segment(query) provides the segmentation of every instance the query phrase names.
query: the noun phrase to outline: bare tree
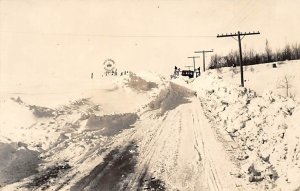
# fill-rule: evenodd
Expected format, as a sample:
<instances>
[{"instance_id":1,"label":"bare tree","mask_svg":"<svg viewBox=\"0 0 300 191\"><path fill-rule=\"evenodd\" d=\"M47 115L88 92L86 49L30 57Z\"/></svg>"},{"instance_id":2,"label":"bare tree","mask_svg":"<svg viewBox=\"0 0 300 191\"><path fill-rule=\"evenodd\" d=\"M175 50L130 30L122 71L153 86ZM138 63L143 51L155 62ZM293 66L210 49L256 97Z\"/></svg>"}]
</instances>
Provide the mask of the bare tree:
<instances>
[{"instance_id":1,"label":"bare tree","mask_svg":"<svg viewBox=\"0 0 300 191\"><path fill-rule=\"evenodd\" d=\"M294 45L293 43L292 49L293 55L293 59L299 59L300 53L300 48L299 50L300 46L297 44L299 43L295 43Z\"/></svg>"},{"instance_id":2,"label":"bare tree","mask_svg":"<svg viewBox=\"0 0 300 191\"><path fill-rule=\"evenodd\" d=\"M291 60L292 52L291 48L289 44L287 44L283 50L283 54L282 52L283 56L283 59L286 60Z\"/></svg>"},{"instance_id":3,"label":"bare tree","mask_svg":"<svg viewBox=\"0 0 300 191\"><path fill-rule=\"evenodd\" d=\"M292 81L293 76L291 76L285 75L283 80L280 81L278 85L278 88L281 88L285 90L286 92L286 97L294 98L292 97L295 97L291 94L290 90L292 86L291 83L291 79Z\"/></svg>"},{"instance_id":4,"label":"bare tree","mask_svg":"<svg viewBox=\"0 0 300 191\"><path fill-rule=\"evenodd\" d=\"M249 51L249 58L250 64L253 64L254 63L253 59L254 61L254 51L255 50L251 49Z\"/></svg>"},{"instance_id":5,"label":"bare tree","mask_svg":"<svg viewBox=\"0 0 300 191\"><path fill-rule=\"evenodd\" d=\"M281 53L280 49L276 49L276 54L275 58L276 56L276 61L280 61L281 59Z\"/></svg>"},{"instance_id":6,"label":"bare tree","mask_svg":"<svg viewBox=\"0 0 300 191\"><path fill-rule=\"evenodd\" d=\"M219 65L219 61L220 57L216 54L215 54L211 56L211 61L209 67L209 69L213 69L221 67Z\"/></svg>"},{"instance_id":7,"label":"bare tree","mask_svg":"<svg viewBox=\"0 0 300 191\"><path fill-rule=\"evenodd\" d=\"M300 43L295 43L291 45L287 43L284 48L277 48L276 50L272 50L268 40L266 38L265 47L265 51L262 53L255 52L251 49L243 51L243 57L244 65L254 65L263 63L267 62L280 61L300 59ZM239 65L239 55L238 51L235 51L231 50L227 55L223 56L216 54L211 57L210 66L209 68L212 69L223 67L234 67Z\"/></svg>"},{"instance_id":8,"label":"bare tree","mask_svg":"<svg viewBox=\"0 0 300 191\"><path fill-rule=\"evenodd\" d=\"M272 51L269 44L269 41L266 39L265 49L267 58L267 62L271 62L271 57Z\"/></svg>"}]
</instances>

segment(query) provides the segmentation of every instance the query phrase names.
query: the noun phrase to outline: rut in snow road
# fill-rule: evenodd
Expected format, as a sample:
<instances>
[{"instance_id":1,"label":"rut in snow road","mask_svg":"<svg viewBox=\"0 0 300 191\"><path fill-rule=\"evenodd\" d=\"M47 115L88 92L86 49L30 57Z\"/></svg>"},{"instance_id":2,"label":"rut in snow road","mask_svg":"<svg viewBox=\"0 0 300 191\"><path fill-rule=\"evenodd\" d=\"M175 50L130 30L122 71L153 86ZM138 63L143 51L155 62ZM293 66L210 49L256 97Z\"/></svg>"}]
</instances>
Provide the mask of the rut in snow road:
<instances>
[{"instance_id":1,"label":"rut in snow road","mask_svg":"<svg viewBox=\"0 0 300 191\"><path fill-rule=\"evenodd\" d=\"M119 182L114 182L115 185L106 187L118 190L145 190L153 188L159 190L236 190L235 178L230 174L235 168L227 156L221 142L218 141L213 129L210 126L204 114L199 100L195 98L190 98L190 102L180 105L174 109L167 112L164 116L157 118L152 111L143 114L140 121L136 123L136 131L132 137L137 145L135 157L129 157L121 164L132 164L133 172L124 173L118 178ZM97 167L77 185L83 190L90 190L95 187L96 182L103 179L102 175L108 174L112 176L111 169L115 169L114 162L112 162L109 168L102 168L103 164ZM127 157L121 153L113 161L117 161L122 160ZM106 190L101 185L97 184L99 190ZM96 176L96 180L87 180L92 178ZM97 168L99 174L95 175Z\"/></svg>"},{"instance_id":2,"label":"rut in snow road","mask_svg":"<svg viewBox=\"0 0 300 191\"><path fill-rule=\"evenodd\" d=\"M141 122L137 124L136 141L139 145L138 149L139 155L136 167L136 173L132 175L131 179L132 187L136 187L136 184L143 174L145 168L150 178L157 178L164 181L167 188L171 189L188 190L235 190L236 186L230 173L234 169L233 165L229 160L221 143L217 139L213 129L210 126L204 114L199 100L195 98L191 98L189 103L183 104L170 111L162 118L154 120L147 115L143 116Z\"/></svg>"}]
</instances>

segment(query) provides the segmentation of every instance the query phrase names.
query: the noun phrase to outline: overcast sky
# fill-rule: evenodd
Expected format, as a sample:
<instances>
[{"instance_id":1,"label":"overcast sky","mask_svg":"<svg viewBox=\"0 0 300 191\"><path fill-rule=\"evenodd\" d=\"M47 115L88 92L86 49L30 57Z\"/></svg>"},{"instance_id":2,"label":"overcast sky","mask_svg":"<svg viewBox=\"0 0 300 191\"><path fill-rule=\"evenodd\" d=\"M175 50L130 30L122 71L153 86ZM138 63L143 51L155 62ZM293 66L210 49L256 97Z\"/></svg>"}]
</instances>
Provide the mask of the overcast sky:
<instances>
[{"instance_id":1,"label":"overcast sky","mask_svg":"<svg viewBox=\"0 0 300 191\"><path fill-rule=\"evenodd\" d=\"M119 70L126 69L135 71L142 70L148 70L160 72L166 74L172 72L174 65L181 67L192 64L192 60L186 58L194 55L194 50L213 49L217 53L224 54L239 47L237 43L233 38L216 38L217 33L260 31L262 35L246 36L242 43L243 48L248 49L252 48L258 52L264 51L265 41L267 38L273 50L283 47L287 43L300 42L300 29L299 25L300 13L300 0L210 0L202 1L164 0L160 1L148 0L131 1L126 0L0 0L0 66L1 84L9 82L33 83L37 81L62 80L71 80L75 78L88 78L92 71L98 76L102 70L102 64L106 58L114 59ZM202 58L197 61L197 65L202 65ZM206 61L210 60L209 54Z\"/></svg>"}]
</instances>

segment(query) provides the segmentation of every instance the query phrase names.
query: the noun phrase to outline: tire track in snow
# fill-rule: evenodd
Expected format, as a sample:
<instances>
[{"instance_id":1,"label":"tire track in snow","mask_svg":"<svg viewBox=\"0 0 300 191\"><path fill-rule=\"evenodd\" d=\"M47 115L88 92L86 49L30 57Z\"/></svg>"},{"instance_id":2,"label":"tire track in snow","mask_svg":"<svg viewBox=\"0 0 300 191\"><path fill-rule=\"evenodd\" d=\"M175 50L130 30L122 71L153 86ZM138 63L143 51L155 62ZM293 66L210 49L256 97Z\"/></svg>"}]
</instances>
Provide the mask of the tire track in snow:
<instances>
[{"instance_id":1,"label":"tire track in snow","mask_svg":"<svg viewBox=\"0 0 300 191\"><path fill-rule=\"evenodd\" d=\"M197 120L199 124L206 128L199 128L198 133L202 142L203 146L202 148L205 155L203 158L207 161L203 163L206 165L205 170L207 174L209 183L214 189L212 190L245 190L241 187L238 188L234 177L230 175L232 170L235 168L235 164L229 158L229 157L225 151L225 144L218 136L214 129L211 128L208 122L208 120L204 114L201 104L199 100L197 100L194 105L195 107L195 113L198 115ZM196 108L201 108L200 110Z\"/></svg>"},{"instance_id":2,"label":"tire track in snow","mask_svg":"<svg viewBox=\"0 0 300 191\"><path fill-rule=\"evenodd\" d=\"M194 150L193 144L185 144L190 141L193 134L191 130L186 126L185 112L181 111L181 105L178 108L168 112L166 115L165 120L158 121L154 126L146 120L146 123L141 122L140 132L136 132L138 136L140 134L141 138L137 139L139 143L139 156L136 173L132 179L132 187L135 187L136 182L143 176L144 169L148 169L150 176L157 176L167 182L169 188L184 190L198 190L202 188L201 177L201 167L198 162L194 163L194 159L200 155L192 150ZM153 133L149 139L149 131L143 134L142 131L150 128L152 129L151 133ZM185 150L188 149L191 154L190 157ZM191 127L191 124L187 126Z\"/></svg>"},{"instance_id":3,"label":"tire track in snow","mask_svg":"<svg viewBox=\"0 0 300 191\"><path fill-rule=\"evenodd\" d=\"M197 149L197 152L203 153L203 161L202 161L204 168L205 173L207 173L207 181L209 190L224 190L222 189L221 188L220 181L214 165L212 160L211 159L210 153L206 152L206 148L204 144L205 140L202 132L205 126L203 123L204 120L202 116L199 115L199 113L198 109L194 108L193 114L194 113L197 120L197 124L193 125L194 133L196 138L195 139L196 143L195 147L197 148L197 139L199 139L200 137L202 148L201 147L202 150L201 151ZM197 102L199 101L195 101L196 106L197 104ZM212 136L207 133L208 135L205 136ZM194 114L193 117L193 122L194 120ZM201 123L200 120L200 119L202 119Z\"/></svg>"},{"instance_id":4,"label":"tire track in snow","mask_svg":"<svg viewBox=\"0 0 300 191\"><path fill-rule=\"evenodd\" d=\"M170 129L175 129L173 130L179 129L174 126L179 122L171 120L170 119L178 118L180 112L172 112L170 113L166 113L166 118L160 118L155 121L151 120L149 121L146 117L145 121L137 125L138 132L136 134L136 139L139 144L139 156L135 174L130 177L131 180L129 184L132 189L136 188L139 191L140 185L141 180L152 179L156 179L155 175L156 176L161 174L165 174L169 171L172 171L172 167L176 166L175 162L168 168L162 160L157 160L158 158L162 159L164 157L159 157L164 151L165 153L166 144L169 144L168 140L170 135L169 136ZM166 158L164 159L169 161L173 158ZM176 155L173 151L172 155ZM147 176L145 176L145 172L147 172ZM155 168L149 168L154 167Z\"/></svg>"},{"instance_id":5,"label":"tire track in snow","mask_svg":"<svg viewBox=\"0 0 300 191\"><path fill-rule=\"evenodd\" d=\"M214 133L207 121L203 113L202 108L198 99L191 99L192 103L183 104L172 110L168 111L164 119L161 118L150 121L145 118L138 126L140 132L137 132L139 145L139 156L136 173L132 179L132 188L136 187L136 183L143 175L144 169L147 169L148 176L153 177L157 177L165 182L167 189L174 190L236 190L235 185L231 183L233 178L229 174L229 168L225 167L230 165L225 156L225 152L216 138Z\"/></svg>"},{"instance_id":6,"label":"tire track in snow","mask_svg":"<svg viewBox=\"0 0 300 191\"><path fill-rule=\"evenodd\" d=\"M163 151L169 136L167 129L167 128L171 128L175 126L177 121L169 121L169 116L172 116L171 119L177 118L179 116L179 112L175 113L167 114L167 119L162 121L161 122L161 123L156 126L153 130L154 130L154 134L150 142L151 143L147 145L146 150L147 152L143 155L146 160L144 161L145 163L145 165L150 165L149 164L156 153L159 152L159 148L162 151ZM171 123L170 125L165 125L168 124Z\"/></svg>"},{"instance_id":7,"label":"tire track in snow","mask_svg":"<svg viewBox=\"0 0 300 191\"><path fill-rule=\"evenodd\" d=\"M134 172L127 175L126 180L122 180L121 184L127 187L122 190L140 190L154 188L163 190L165 185L168 190L237 190L233 182L233 177L229 176L230 163L226 159L224 151L220 146L221 145L216 138L213 131L208 123L198 99L191 99L191 103L182 104L174 109L169 111L162 117L153 119L153 112L148 112L144 114L140 121L136 123L136 127L134 132L127 137L134 140L138 146L137 149L138 156L136 160ZM109 169L104 173L110 173ZM97 179L103 179L99 175ZM153 188L148 186L152 184Z\"/></svg>"},{"instance_id":8,"label":"tire track in snow","mask_svg":"<svg viewBox=\"0 0 300 191\"><path fill-rule=\"evenodd\" d=\"M152 129L151 135L148 141L147 142L147 147L143 147L144 150L141 152L144 153L141 157L142 160L145 161L148 159L148 161L152 158L154 154L156 149L157 149L157 145L160 139L161 140L166 140L167 136L167 134L165 134L165 130L163 127L163 126L166 122L165 120L161 120L159 123L155 123L158 125L155 125ZM174 115L176 116L179 114L177 113ZM147 133L147 137L149 136ZM145 138L144 136L143 138Z\"/></svg>"}]
</instances>

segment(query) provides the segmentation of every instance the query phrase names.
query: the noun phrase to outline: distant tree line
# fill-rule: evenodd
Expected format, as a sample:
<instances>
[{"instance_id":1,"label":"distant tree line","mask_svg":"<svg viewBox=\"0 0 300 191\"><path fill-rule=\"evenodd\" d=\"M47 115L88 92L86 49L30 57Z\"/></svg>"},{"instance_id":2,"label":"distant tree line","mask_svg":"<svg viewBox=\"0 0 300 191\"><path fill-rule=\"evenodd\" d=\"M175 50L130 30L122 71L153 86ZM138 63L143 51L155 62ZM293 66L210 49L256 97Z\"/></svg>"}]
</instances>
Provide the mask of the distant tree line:
<instances>
[{"instance_id":1,"label":"distant tree line","mask_svg":"<svg viewBox=\"0 0 300 191\"><path fill-rule=\"evenodd\" d=\"M258 53L253 50L254 49L247 50L243 50L243 64L246 65L253 65L272 62L290 60L295 60L300 59L300 45L299 43L295 43L291 45L290 44L284 45L286 46L282 49L278 49L274 52L270 47L269 42L270 41L266 40L265 47L265 51L262 53ZM232 67L239 66L239 53L237 49L236 51L232 51L228 54L225 56L221 56L217 54L214 54L211 58L211 60L209 68L211 69L225 67Z\"/></svg>"}]
</instances>

